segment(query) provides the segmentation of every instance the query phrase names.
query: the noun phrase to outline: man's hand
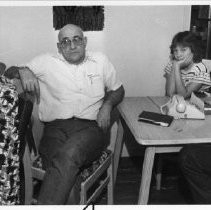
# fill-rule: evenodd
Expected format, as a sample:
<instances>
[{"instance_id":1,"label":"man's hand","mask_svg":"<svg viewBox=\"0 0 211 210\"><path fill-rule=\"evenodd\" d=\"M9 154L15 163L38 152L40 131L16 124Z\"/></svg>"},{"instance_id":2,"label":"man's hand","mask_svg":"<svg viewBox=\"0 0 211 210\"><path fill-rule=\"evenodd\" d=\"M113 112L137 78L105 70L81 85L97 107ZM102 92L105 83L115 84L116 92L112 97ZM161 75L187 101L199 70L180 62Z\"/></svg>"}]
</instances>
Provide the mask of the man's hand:
<instances>
[{"instance_id":1,"label":"man's hand","mask_svg":"<svg viewBox=\"0 0 211 210\"><path fill-rule=\"evenodd\" d=\"M110 125L110 115L112 108L112 106L108 104L105 103L105 105L104 103L99 111L97 118L97 122L99 127L102 128L102 129L105 133L108 129Z\"/></svg>"},{"instance_id":2,"label":"man's hand","mask_svg":"<svg viewBox=\"0 0 211 210\"><path fill-rule=\"evenodd\" d=\"M22 68L19 68L19 73L22 85L24 91L33 93L33 95L34 93L37 101L38 104L40 101L40 89L39 85L38 80L31 70L25 67Z\"/></svg>"}]
</instances>

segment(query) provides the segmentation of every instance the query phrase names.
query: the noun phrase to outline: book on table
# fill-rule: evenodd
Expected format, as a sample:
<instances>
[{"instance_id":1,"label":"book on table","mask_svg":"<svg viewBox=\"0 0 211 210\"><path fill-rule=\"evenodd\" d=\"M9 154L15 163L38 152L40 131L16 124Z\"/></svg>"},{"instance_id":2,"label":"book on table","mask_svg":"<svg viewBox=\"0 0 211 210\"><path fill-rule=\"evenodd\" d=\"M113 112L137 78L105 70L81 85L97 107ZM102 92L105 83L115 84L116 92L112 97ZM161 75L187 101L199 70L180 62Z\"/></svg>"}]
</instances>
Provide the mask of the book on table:
<instances>
[{"instance_id":1,"label":"book on table","mask_svg":"<svg viewBox=\"0 0 211 210\"><path fill-rule=\"evenodd\" d=\"M170 126L174 118L173 116L163 114L154 112L146 111L142 111L144 112L140 113L138 117L138 121L152 124L156 125L163 126L167 127Z\"/></svg>"}]
</instances>

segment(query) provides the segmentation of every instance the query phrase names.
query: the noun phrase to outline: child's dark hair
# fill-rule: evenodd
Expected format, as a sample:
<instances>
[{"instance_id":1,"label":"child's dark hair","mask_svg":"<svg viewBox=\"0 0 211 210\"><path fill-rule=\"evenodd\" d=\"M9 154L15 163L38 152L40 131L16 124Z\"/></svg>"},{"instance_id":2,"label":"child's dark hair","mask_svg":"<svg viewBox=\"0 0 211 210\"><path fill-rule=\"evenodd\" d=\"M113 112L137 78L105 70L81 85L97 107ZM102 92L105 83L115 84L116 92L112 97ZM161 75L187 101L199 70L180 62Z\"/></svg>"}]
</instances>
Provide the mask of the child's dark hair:
<instances>
[{"instance_id":1,"label":"child's dark hair","mask_svg":"<svg viewBox=\"0 0 211 210\"><path fill-rule=\"evenodd\" d=\"M185 32L180 32L178 33L174 36L170 47L171 53L173 56L173 51L176 46L180 45L186 47L190 47L191 50L193 54L193 62L198 63L202 61L203 52L202 51L202 41L193 33L189 31L183 31Z\"/></svg>"}]
</instances>

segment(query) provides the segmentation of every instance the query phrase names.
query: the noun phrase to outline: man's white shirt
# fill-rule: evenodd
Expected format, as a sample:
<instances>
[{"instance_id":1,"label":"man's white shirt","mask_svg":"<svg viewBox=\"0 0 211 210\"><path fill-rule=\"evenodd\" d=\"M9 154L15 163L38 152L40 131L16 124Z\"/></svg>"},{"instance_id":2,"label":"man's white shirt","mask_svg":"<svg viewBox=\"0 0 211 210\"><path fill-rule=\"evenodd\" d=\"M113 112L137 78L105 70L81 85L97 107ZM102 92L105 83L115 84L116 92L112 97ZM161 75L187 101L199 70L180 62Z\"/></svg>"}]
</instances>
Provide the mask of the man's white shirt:
<instances>
[{"instance_id":1,"label":"man's white shirt","mask_svg":"<svg viewBox=\"0 0 211 210\"><path fill-rule=\"evenodd\" d=\"M118 89L122 84L117 77L116 70L112 64L104 54L97 52L86 52L86 57L82 63L78 65L68 63L60 54L56 55L46 54L36 57L31 61L25 65L37 76L40 87L40 93L39 116L40 120L46 122L58 119L67 119L72 117L76 117L85 119L96 120L98 112L103 103L103 99L105 95L105 91L110 91Z\"/></svg>"}]
</instances>

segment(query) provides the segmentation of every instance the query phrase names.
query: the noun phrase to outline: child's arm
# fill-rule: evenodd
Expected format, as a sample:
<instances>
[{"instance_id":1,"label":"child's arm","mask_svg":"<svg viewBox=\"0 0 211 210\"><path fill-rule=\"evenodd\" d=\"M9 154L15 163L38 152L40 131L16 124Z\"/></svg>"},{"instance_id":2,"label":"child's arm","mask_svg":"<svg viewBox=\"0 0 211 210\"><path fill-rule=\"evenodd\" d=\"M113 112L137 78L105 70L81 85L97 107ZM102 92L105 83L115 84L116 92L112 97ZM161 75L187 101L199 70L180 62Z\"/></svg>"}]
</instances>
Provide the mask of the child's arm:
<instances>
[{"instance_id":1,"label":"child's arm","mask_svg":"<svg viewBox=\"0 0 211 210\"><path fill-rule=\"evenodd\" d=\"M165 87L166 91L166 95L170 97L171 97L175 94L176 90L175 79L175 75L173 69L170 73L166 73L166 85Z\"/></svg>"},{"instance_id":2,"label":"child's arm","mask_svg":"<svg viewBox=\"0 0 211 210\"><path fill-rule=\"evenodd\" d=\"M171 96L169 97L173 96L176 91L175 82L175 75L172 68L172 58L167 65L164 70L165 74L164 77L166 78L166 82L165 86L166 96Z\"/></svg>"},{"instance_id":3,"label":"child's arm","mask_svg":"<svg viewBox=\"0 0 211 210\"><path fill-rule=\"evenodd\" d=\"M175 76L175 80L176 92L181 95L185 98L186 98L190 97L191 93L195 91L197 91L201 88L202 84L198 83L191 83L187 86L185 87L184 83L181 76L181 69L180 71L182 64L183 66L185 62L189 62L190 61L188 60L193 58L188 58L184 61L173 61L173 65L172 67L174 71Z\"/></svg>"}]
</instances>

